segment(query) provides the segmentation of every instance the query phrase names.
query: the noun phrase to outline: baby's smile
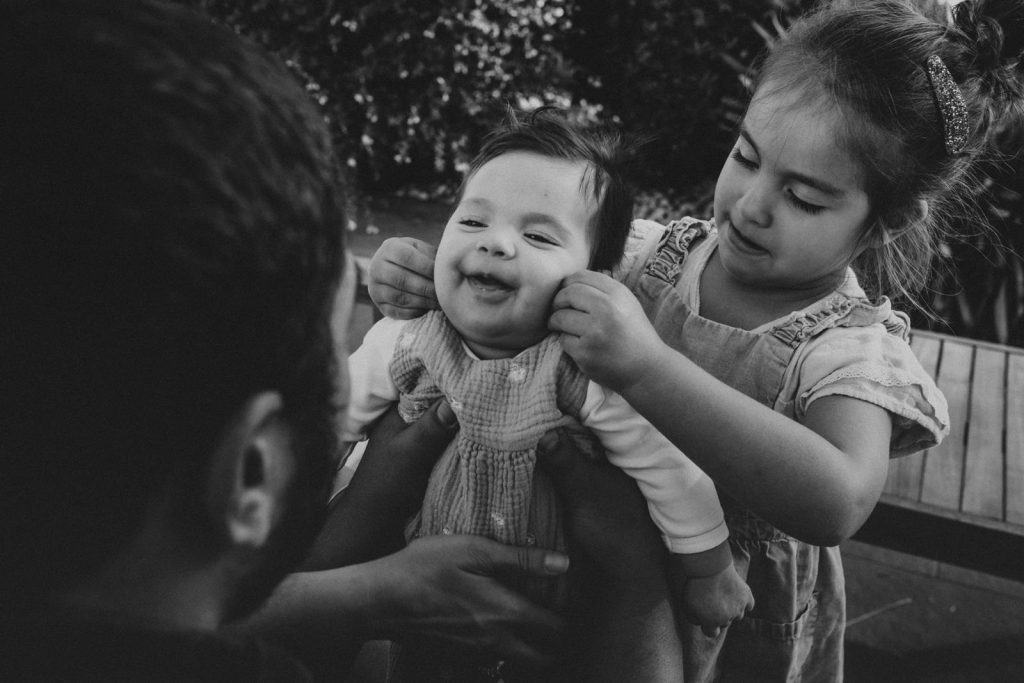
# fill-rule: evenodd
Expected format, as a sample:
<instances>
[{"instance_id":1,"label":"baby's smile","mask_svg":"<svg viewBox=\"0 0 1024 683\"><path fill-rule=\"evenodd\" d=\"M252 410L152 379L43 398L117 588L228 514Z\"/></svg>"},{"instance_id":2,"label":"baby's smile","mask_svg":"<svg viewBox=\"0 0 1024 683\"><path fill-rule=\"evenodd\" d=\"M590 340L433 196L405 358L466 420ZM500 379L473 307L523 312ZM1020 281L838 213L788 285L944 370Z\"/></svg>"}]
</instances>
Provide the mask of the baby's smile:
<instances>
[{"instance_id":1,"label":"baby's smile","mask_svg":"<svg viewBox=\"0 0 1024 683\"><path fill-rule=\"evenodd\" d=\"M515 288L501 279L492 275L484 273L478 273L474 274L467 274L465 277L468 284L475 290L484 293L500 293L512 291Z\"/></svg>"}]
</instances>

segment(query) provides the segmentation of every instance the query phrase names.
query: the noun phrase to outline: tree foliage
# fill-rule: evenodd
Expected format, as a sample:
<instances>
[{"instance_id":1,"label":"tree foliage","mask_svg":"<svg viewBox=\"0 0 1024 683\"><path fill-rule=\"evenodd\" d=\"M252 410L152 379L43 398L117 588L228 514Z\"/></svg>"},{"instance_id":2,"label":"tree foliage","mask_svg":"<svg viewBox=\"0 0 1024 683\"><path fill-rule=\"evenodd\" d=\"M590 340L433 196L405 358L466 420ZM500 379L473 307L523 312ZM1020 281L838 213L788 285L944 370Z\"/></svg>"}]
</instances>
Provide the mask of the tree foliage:
<instances>
[{"instance_id":1,"label":"tree foliage","mask_svg":"<svg viewBox=\"0 0 1024 683\"><path fill-rule=\"evenodd\" d=\"M274 50L299 71L325 111L350 174L362 191L390 191L410 184L443 187L454 183L482 133L495 124L506 104L572 103L569 93L571 70L564 57L563 39L572 29L572 0L464 0L442 3L426 0L340 2L333 0L193 0L189 3Z\"/></svg>"},{"instance_id":2,"label":"tree foliage","mask_svg":"<svg viewBox=\"0 0 1024 683\"><path fill-rule=\"evenodd\" d=\"M745 106L748 71L755 58L794 17L814 4L814 0L463 0L441 3L429 0L177 0L199 8L280 54L299 74L324 109L352 187L366 194L413 188L427 195L450 193L482 135L500 119L505 105L533 106L549 103L572 107L580 118L619 122L626 131L646 137L640 213L667 220L683 212L707 216L713 182L730 147ZM988 230L962 225L961 239L951 241L928 303L942 320L917 319L916 324L1024 346L1024 225L1024 175L1020 156L993 166L979 194ZM913 0L929 12L946 12L943 0ZM351 213L359 224L363 204L355 201Z\"/></svg>"}]
</instances>

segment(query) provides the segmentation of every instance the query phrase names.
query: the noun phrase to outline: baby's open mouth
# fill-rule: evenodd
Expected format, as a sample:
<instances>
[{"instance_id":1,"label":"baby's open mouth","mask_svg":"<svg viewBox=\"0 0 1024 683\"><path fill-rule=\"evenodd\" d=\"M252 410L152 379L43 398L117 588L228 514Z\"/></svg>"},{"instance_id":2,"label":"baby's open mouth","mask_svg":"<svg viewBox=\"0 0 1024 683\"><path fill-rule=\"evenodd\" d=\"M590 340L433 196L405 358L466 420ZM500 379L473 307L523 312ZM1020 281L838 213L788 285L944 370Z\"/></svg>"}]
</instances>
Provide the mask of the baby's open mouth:
<instances>
[{"instance_id":1,"label":"baby's open mouth","mask_svg":"<svg viewBox=\"0 0 1024 683\"><path fill-rule=\"evenodd\" d=\"M491 276L480 274L475 275L470 275L466 278L469 284L474 288L478 290L490 292L494 291L511 290L511 286Z\"/></svg>"}]
</instances>

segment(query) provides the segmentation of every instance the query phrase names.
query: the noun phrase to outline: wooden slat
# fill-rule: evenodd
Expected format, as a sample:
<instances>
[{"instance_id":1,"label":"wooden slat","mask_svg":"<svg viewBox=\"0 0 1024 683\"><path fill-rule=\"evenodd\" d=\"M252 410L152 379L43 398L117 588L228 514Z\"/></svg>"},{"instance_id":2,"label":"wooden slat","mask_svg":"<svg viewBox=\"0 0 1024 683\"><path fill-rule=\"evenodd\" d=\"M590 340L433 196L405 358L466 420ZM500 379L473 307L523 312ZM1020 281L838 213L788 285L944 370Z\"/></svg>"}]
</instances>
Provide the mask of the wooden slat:
<instances>
[{"instance_id":1,"label":"wooden slat","mask_svg":"<svg viewBox=\"0 0 1024 683\"><path fill-rule=\"evenodd\" d=\"M971 397L966 449L962 511L994 519L1003 519L1004 464L1003 451L1003 432L1005 409L1004 385L1007 353L990 349L976 348L971 387Z\"/></svg>"},{"instance_id":2,"label":"wooden slat","mask_svg":"<svg viewBox=\"0 0 1024 683\"><path fill-rule=\"evenodd\" d=\"M925 369L934 375L949 404L952 431L944 443L925 454L921 494L917 501L908 493L912 488L899 488L913 476L894 468L907 468L906 462L897 461L874 513L857 535L858 540L1024 582L1024 483L1024 349L971 340L925 331L914 331L911 344ZM939 366L933 368L925 340L932 340L941 346ZM1004 370L999 369L1002 358L1006 363ZM1002 506L1004 517L995 512Z\"/></svg>"},{"instance_id":3,"label":"wooden slat","mask_svg":"<svg viewBox=\"0 0 1024 683\"><path fill-rule=\"evenodd\" d=\"M942 443L930 450L924 468L922 483L921 501L953 510L959 510L964 461L965 433L968 414L971 366L973 349L971 345L946 338L943 344L937 383L948 401L951 425L950 433Z\"/></svg>"},{"instance_id":4,"label":"wooden slat","mask_svg":"<svg viewBox=\"0 0 1024 683\"><path fill-rule=\"evenodd\" d=\"M1010 354L1008 361L1007 384L1006 437L1006 522L1024 525L1024 354Z\"/></svg>"},{"instance_id":5,"label":"wooden slat","mask_svg":"<svg viewBox=\"0 0 1024 683\"><path fill-rule=\"evenodd\" d=\"M927 450L889 461L889 472L884 489L884 493L906 499L916 501L920 501L923 466L928 456ZM915 334L911 339L911 347L924 370L934 378L937 370L941 344L940 340L933 337L926 337Z\"/></svg>"},{"instance_id":6,"label":"wooden slat","mask_svg":"<svg viewBox=\"0 0 1024 683\"><path fill-rule=\"evenodd\" d=\"M911 335L910 344L913 352L927 374L934 379L938 373L939 353L942 342L941 339L933 335L927 335L916 331Z\"/></svg>"}]
</instances>

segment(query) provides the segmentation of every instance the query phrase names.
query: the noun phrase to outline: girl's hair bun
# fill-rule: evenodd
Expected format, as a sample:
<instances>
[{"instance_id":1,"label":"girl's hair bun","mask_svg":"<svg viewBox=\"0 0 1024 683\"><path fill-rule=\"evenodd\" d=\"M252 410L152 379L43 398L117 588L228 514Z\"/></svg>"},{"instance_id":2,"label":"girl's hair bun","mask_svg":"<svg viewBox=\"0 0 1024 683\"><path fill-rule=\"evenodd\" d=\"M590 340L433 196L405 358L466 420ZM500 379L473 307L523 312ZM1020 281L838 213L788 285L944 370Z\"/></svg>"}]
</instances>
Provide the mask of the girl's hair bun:
<instances>
[{"instance_id":1,"label":"girl's hair bun","mask_svg":"<svg viewBox=\"0 0 1024 683\"><path fill-rule=\"evenodd\" d=\"M959 41L965 50L967 73L974 73L976 78L963 82L969 92L973 90L980 106L976 119L988 138L992 135L1000 135L1011 129L1019 132L1024 121L1024 61L1021 54L1024 49L1024 0L966 0L953 7L953 26L961 35ZM971 80L977 85L968 85Z\"/></svg>"},{"instance_id":2,"label":"girl's hair bun","mask_svg":"<svg viewBox=\"0 0 1024 683\"><path fill-rule=\"evenodd\" d=\"M993 71L1005 66L1013 67L1024 51L1024 0L967 0L956 5L953 10L953 21L955 26L974 42L975 66L982 73Z\"/></svg>"}]
</instances>

